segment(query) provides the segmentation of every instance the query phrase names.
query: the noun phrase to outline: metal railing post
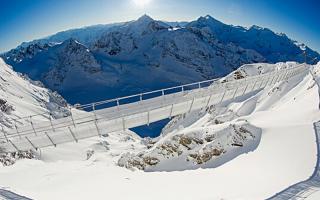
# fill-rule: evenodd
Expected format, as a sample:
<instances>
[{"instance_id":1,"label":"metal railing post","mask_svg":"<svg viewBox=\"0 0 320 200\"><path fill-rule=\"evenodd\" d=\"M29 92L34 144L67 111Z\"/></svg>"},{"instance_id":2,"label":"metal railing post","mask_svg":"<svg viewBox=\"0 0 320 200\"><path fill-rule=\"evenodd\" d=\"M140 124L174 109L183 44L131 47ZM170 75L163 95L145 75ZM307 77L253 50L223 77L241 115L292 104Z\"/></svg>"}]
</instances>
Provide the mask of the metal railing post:
<instances>
[{"instance_id":1,"label":"metal railing post","mask_svg":"<svg viewBox=\"0 0 320 200\"><path fill-rule=\"evenodd\" d=\"M194 97L191 103L188 113L190 113L192 109L193 104L195 100L195 97Z\"/></svg>"},{"instance_id":2,"label":"metal railing post","mask_svg":"<svg viewBox=\"0 0 320 200\"><path fill-rule=\"evenodd\" d=\"M147 116L147 124L149 127L150 123L150 111L148 109Z\"/></svg>"},{"instance_id":3,"label":"metal railing post","mask_svg":"<svg viewBox=\"0 0 320 200\"><path fill-rule=\"evenodd\" d=\"M35 150L38 150L38 148L32 143L30 139L26 136L25 139L26 137L26 139Z\"/></svg>"},{"instance_id":4,"label":"metal railing post","mask_svg":"<svg viewBox=\"0 0 320 200\"><path fill-rule=\"evenodd\" d=\"M255 80L254 84L251 90L252 91L254 91L256 84L258 80Z\"/></svg>"},{"instance_id":5,"label":"metal railing post","mask_svg":"<svg viewBox=\"0 0 320 200\"><path fill-rule=\"evenodd\" d=\"M244 91L242 95L244 95L245 94L248 87L249 83L247 83Z\"/></svg>"},{"instance_id":6,"label":"metal railing post","mask_svg":"<svg viewBox=\"0 0 320 200\"><path fill-rule=\"evenodd\" d=\"M223 95L219 103L221 103L222 102L227 91L227 88L225 88Z\"/></svg>"},{"instance_id":7,"label":"metal railing post","mask_svg":"<svg viewBox=\"0 0 320 200\"><path fill-rule=\"evenodd\" d=\"M120 110L120 104L119 99L116 99L116 100L118 111ZM141 98L142 98L142 97L141 96Z\"/></svg>"},{"instance_id":8,"label":"metal railing post","mask_svg":"<svg viewBox=\"0 0 320 200\"><path fill-rule=\"evenodd\" d=\"M14 148L14 150L15 148L17 152L21 152L20 151L14 143L10 140L9 141Z\"/></svg>"},{"instance_id":9,"label":"metal railing post","mask_svg":"<svg viewBox=\"0 0 320 200\"><path fill-rule=\"evenodd\" d=\"M233 95L232 99L234 99L236 94L238 90L238 87L237 87Z\"/></svg>"},{"instance_id":10,"label":"metal railing post","mask_svg":"<svg viewBox=\"0 0 320 200\"><path fill-rule=\"evenodd\" d=\"M281 76L282 75L277 75L277 79L276 77L274 84L276 84L279 80L279 79Z\"/></svg>"},{"instance_id":11,"label":"metal railing post","mask_svg":"<svg viewBox=\"0 0 320 200\"><path fill-rule=\"evenodd\" d=\"M16 124L16 120L14 118L14 124L16 131L20 138L21 138L20 131L19 133L18 128Z\"/></svg>"},{"instance_id":12,"label":"metal railing post","mask_svg":"<svg viewBox=\"0 0 320 200\"><path fill-rule=\"evenodd\" d=\"M269 81L268 81L268 84L267 85L272 85L272 83L275 77L275 76L272 76L272 79L271 82L269 83ZM271 77L270 77L271 78ZM270 79L269 80L270 80Z\"/></svg>"},{"instance_id":13,"label":"metal railing post","mask_svg":"<svg viewBox=\"0 0 320 200\"><path fill-rule=\"evenodd\" d=\"M210 96L207 103L205 107L206 109L208 107L210 102L213 95L210 95Z\"/></svg>"},{"instance_id":14,"label":"metal railing post","mask_svg":"<svg viewBox=\"0 0 320 200\"><path fill-rule=\"evenodd\" d=\"M73 116L72 112L72 108L71 107L69 108L70 112L70 116L72 120L74 127L76 127L76 126Z\"/></svg>"},{"instance_id":15,"label":"metal railing post","mask_svg":"<svg viewBox=\"0 0 320 200\"><path fill-rule=\"evenodd\" d=\"M169 117L170 120L172 118L173 108L174 104L172 104L171 107Z\"/></svg>"},{"instance_id":16,"label":"metal railing post","mask_svg":"<svg viewBox=\"0 0 320 200\"><path fill-rule=\"evenodd\" d=\"M74 133L69 126L68 128L72 136L76 143L78 143L78 139L76 137Z\"/></svg>"},{"instance_id":17,"label":"metal railing post","mask_svg":"<svg viewBox=\"0 0 320 200\"><path fill-rule=\"evenodd\" d=\"M54 133L55 131L55 129L53 125L52 118L51 119L52 115L50 111L50 115L49 118L50 116L50 121L51 127L53 131Z\"/></svg>"},{"instance_id":18,"label":"metal railing post","mask_svg":"<svg viewBox=\"0 0 320 200\"><path fill-rule=\"evenodd\" d=\"M98 121L95 111L96 110L95 107L95 103L93 103L92 106L94 117L94 123L97 130L98 135L100 138L102 134L100 132L98 125Z\"/></svg>"},{"instance_id":19,"label":"metal railing post","mask_svg":"<svg viewBox=\"0 0 320 200\"><path fill-rule=\"evenodd\" d=\"M1 126L2 130L2 131L7 142L8 142L7 134L6 133L3 127L4 126Z\"/></svg>"},{"instance_id":20,"label":"metal railing post","mask_svg":"<svg viewBox=\"0 0 320 200\"><path fill-rule=\"evenodd\" d=\"M58 146L56 145L46 131L45 134L54 147Z\"/></svg>"},{"instance_id":21,"label":"metal railing post","mask_svg":"<svg viewBox=\"0 0 320 200\"><path fill-rule=\"evenodd\" d=\"M123 131L125 131L125 121L124 117L122 117L122 121Z\"/></svg>"},{"instance_id":22,"label":"metal railing post","mask_svg":"<svg viewBox=\"0 0 320 200\"><path fill-rule=\"evenodd\" d=\"M92 108L93 112L92 110L94 117L94 124L97 130L98 136L101 137L102 135L100 132L98 125L98 120L97 116L96 111L95 103L92 104Z\"/></svg>"}]
</instances>

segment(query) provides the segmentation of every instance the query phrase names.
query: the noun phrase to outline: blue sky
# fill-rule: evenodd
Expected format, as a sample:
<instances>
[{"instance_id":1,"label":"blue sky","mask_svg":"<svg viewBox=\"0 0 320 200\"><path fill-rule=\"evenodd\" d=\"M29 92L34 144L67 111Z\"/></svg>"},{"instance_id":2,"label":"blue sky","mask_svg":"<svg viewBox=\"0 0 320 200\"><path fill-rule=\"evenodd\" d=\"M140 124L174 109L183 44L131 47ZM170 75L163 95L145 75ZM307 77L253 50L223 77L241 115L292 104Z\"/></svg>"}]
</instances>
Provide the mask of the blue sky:
<instances>
[{"instance_id":1,"label":"blue sky","mask_svg":"<svg viewBox=\"0 0 320 200\"><path fill-rule=\"evenodd\" d=\"M133 20L146 13L155 19L171 21L187 21L194 20L201 16L208 14L217 19L228 24L247 26L255 24L263 27L267 27L277 32L283 32L293 39L305 43L312 48L320 52L320 0L147 0L151 2L143 6L139 5L134 2L140 0L29 0L0 0L0 53L13 48L24 41L28 41L46 36L67 29L90 25Z\"/></svg>"}]
</instances>

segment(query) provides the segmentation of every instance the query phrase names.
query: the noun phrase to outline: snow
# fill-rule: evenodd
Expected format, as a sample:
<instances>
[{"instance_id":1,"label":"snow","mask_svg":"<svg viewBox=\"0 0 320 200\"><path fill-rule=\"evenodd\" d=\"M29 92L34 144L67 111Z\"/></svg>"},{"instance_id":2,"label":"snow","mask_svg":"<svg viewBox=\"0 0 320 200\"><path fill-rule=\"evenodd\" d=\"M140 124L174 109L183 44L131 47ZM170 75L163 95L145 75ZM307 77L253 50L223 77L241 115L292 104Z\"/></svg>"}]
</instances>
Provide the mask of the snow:
<instances>
[{"instance_id":1,"label":"snow","mask_svg":"<svg viewBox=\"0 0 320 200\"><path fill-rule=\"evenodd\" d=\"M265 89L243 100L226 105L221 105L222 111L216 115L225 114L227 110L238 114L228 118L226 123L244 123L246 119L251 125L260 128L262 132L259 144L255 150L240 155L220 166L213 168L166 172L146 172L118 167L117 162L121 155L126 152L135 153L146 151L146 147L139 137L130 132L122 133L114 133L103 139L108 142L108 151L104 150L105 146L98 137L82 141L77 144L70 144L62 145L57 148L48 148L41 151L42 160L20 160L15 165L8 167L0 167L0 185L19 194L36 199L99 199L103 198L120 199L191 199L244 199L248 200L265 199L295 183L306 179L312 174L316 161L316 153L315 135L312 123L320 119L319 108L319 89L310 74L303 74L284 82ZM198 128L205 127L210 117L197 113L191 113L197 120L186 119L185 126L178 129L167 129L165 137L169 138L173 131L188 132ZM95 152L90 159L86 160L86 152L92 148ZM173 123L183 124L183 119Z\"/></svg>"},{"instance_id":2,"label":"snow","mask_svg":"<svg viewBox=\"0 0 320 200\"><path fill-rule=\"evenodd\" d=\"M39 115L32 120L42 120L47 118L49 111L53 113L54 117L60 117L67 113L66 109L64 107L68 105L65 100L59 95L45 88L38 82L33 82L28 78L17 73L13 71L11 67L8 65L0 58L0 98L2 102L1 107L5 106L10 109L0 109L0 121L1 129L6 131L13 128L15 124L13 120L15 120L33 115L42 114L45 115ZM31 123L27 121L30 119L25 119L25 123ZM22 126L18 122L17 126ZM23 123L23 119L19 121ZM48 113L46 115L43 113Z\"/></svg>"},{"instance_id":3,"label":"snow","mask_svg":"<svg viewBox=\"0 0 320 200\"><path fill-rule=\"evenodd\" d=\"M315 192L305 199L308 200L316 200L320 199L320 191L317 191Z\"/></svg>"}]
</instances>

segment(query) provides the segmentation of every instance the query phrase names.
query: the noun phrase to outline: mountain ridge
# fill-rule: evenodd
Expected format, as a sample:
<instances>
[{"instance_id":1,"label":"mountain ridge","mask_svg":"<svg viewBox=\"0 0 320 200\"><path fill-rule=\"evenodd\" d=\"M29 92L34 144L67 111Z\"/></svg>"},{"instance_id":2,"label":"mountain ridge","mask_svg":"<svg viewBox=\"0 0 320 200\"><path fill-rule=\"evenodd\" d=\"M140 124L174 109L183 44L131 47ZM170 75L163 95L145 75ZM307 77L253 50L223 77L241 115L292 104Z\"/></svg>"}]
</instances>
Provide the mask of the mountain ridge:
<instances>
[{"instance_id":1,"label":"mountain ridge","mask_svg":"<svg viewBox=\"0 0 320 200\"><path fill-rule=\"evenodd\" d=\"M48 87L59 92L71 103L84 103L127 95L143 91L151 90L224 76L244 64L263 62L271 62L292 61L303 62L304 58L302 46L306 49L306 54L310 57L307 61L311 62L311 58L318 56L317 52L288 38L285 34L277 34L268 29L256 26L246 29L244 27L228 25L221 22L208 15L191 22L182 27L178 25L174 27L162 21L155 20L147 15L143 15L139 19L127 22L103 26L99 26L98 30L92 31L92 27L81 29L75 29L77 34L69 34L65 31L63 36L56 37L55 35L43 40L36 40L29 45L25 44L2 55L5 61L17 71L25 73L35 80L40 80ZM68 40L72 45L64 45ZM93 36L87 37L91 31Z\"/></svg>"}]
</instances>

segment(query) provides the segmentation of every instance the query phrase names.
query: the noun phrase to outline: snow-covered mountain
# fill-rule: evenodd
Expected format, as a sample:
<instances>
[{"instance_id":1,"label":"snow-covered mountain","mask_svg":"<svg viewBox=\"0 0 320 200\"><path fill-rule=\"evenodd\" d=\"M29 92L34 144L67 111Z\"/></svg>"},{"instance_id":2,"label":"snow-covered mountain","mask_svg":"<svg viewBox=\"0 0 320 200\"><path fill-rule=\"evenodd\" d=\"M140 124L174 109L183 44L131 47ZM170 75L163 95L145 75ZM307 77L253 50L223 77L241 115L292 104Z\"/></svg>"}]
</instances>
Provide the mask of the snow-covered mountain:
<instances>
[{"instance_id":1,"label":"snow-covered mountain","mask_svg":"<svg viewBox=\"0 0 320 200\"><path fill-rule=\"evenodd\" d=\"M231 43L226 44L219 41L210 29L188 28L178 25L174 27L164 22L154 20L145 14L137 20L98 28L92 27L59 33L46 39L38 40L24 44L3 55L4 59L18 71L28 74L33 80L41 80L48 88L59 91L70 103L86 103L91 101L109 98L164 87L221 76L232 71L242 64L266 61L266 59L254 50L244 48L238 45ZM73 39L67 39L61 44L61 40L69 36ZM91 31L90 40L85 40ZM72 56L64 53L65 52L72 52ZM181 23L185 26L191 26Z\"/></svg>"},{"instance_id":2,"label":"snow-covered mountain","mask_svg":"<svg viewBox=\"0 0 320 200\"><path fill-rule=\"evenodd\" d=\"M314 64L319 61L319 54L303 44L299 44L295 41L289 38L283 33L276 33L271 30L267 28L263 28L255 25L249 28L245 28L240 26L234 26L225 24L219 21L208 15L204 17L201 17L197 20L189 23L185 26L191 29L210 30L213 34L215 38L222 42L226 44L231 43L238 45L246 49L250 49L254 50L262 55L267 61L272 63L284 61L291 61L304 62L305 58L304 51L306 52L306 61L309 63Z\"/></svg>"}]
</instances>

